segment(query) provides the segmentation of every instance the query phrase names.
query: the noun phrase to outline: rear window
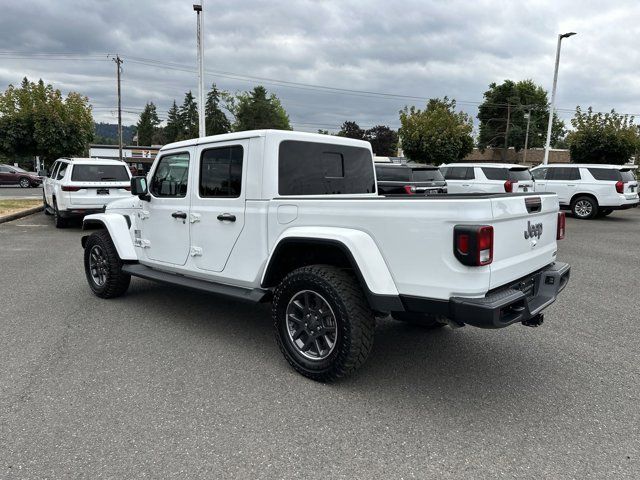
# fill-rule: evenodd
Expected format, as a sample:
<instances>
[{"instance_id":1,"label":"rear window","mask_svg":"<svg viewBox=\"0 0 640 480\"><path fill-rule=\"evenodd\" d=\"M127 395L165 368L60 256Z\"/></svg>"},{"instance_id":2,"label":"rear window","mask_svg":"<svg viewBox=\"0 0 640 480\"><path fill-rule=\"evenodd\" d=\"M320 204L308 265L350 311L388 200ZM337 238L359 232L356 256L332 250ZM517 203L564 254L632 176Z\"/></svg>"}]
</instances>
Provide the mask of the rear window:
<instances>
[{"instance_id":1,"label":"rear window","mask_svg":"<svg viewBox=\"0 0 640 480\"><path fill-rule=\"evenodd\" d=\"M396 166L398 167L386 166L376 166L376 173L378 181L391 181L406 182L410 182L412 173L410 168L406 167Z\"/></svg>"},{"instance_id":2,"label":"rear window","mask_svg":"<svg viewBox=\"0 0 640 480\"><path fill-rule=\"evenodd\" d=\"M73 165L71 180L73 181L96 182L129 182L129 172L127 167L123 165L99 165L101 164L81 165Z\"/></svg>"},{"instance_id":3,"label":"rear window","mask_svg":"<svg viewBox=\"0 0 640 480\"><path fill-rule=\"evenodd\" d=\"M368 149L356 147L321 143L287 140L281 142L279 149L279 161L278 174L280 195L317 195L375 193L375 182L374 171L371 153Z\"/></svg>"},{"instance_id":4,"label":"rear window","mask_svg":"<svg viewBox=\"0 0 640 480\"><path fill-rule=\"evenodd\" d=\"M596 180L605 181L634 181L635 179L633 172L629 169L622 170L610 168L590 168L588 169L591 174Z\"/></svg>"},{"instance_id":5,"label":"rear window","mask_svg":"<svg viewBox=\"0 0 640 480\"><path fill-rule=\"evenodd\" d=\"M513 182L522 181L527 181L533 179L528 169L521 168L523 169L514 168L510 169L506 168L502 168L482 167L482 171L489 180L497 180L504 181L509 180Z\"/></svg>"},{"instance_id":6,"label":"rear window","mask_svg":"<svg viewBox=\"0 0 640 480\"><path fill-rule=\"evenodd\" d=\"M444 181L444 177L438 168L434 169L418 168L413 170L413 182L425 182Z\"/></svg>"}]
</instances>

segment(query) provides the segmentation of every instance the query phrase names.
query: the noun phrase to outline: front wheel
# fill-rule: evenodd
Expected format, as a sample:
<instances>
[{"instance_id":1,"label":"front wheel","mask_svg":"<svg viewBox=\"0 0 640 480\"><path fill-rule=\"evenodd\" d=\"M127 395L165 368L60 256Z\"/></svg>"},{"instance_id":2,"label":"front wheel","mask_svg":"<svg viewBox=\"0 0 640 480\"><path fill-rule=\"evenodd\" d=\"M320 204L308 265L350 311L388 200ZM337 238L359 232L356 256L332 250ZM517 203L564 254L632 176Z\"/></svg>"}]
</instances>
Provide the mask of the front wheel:
<instances>
[{"instance_id":1,"label":"front wheel","mask_svg":"<svg viewBox=\"0 0 640 480\"><path fill-rule=\"evenodd\" d=\"M317 381L329 382L344 376L359 368L365 361L372 349L375 326L375 317L355 276L351 273L333 266L315 265L300 268L288 274L275 290L272 311L276 340L280 349L291 366L302 375Z\"/></svg>"},{"instance_id":2,"label":"front wheel","mask_svg":"<svg viewBox=\"0 0 640 480\"><path fill-rule=\"evenodd\" d=\"M579 219L591 219L598 215L598 205L595 199L591 197L585 196L580 196L573 200L571 207L572 212L575 217Z\"/></svg>"},{"instance_id":3,"label":"front wheel","mask_svg":"<svg viewBox=\"0 0 640 480\"><path fill-rule=\"evenodd\" d=\"M84 257L84 265L87 280L92 291L97 296L103 298L112 298L123 295L127 290L130 284L131 276L122 271L122 262L107 230L99 230L90 235L85 244Z\"/></svg>"},{"instance_id":4,"label":"front wheel","mask_svg":"<svg viewBox=\"0 0 640 480\"><path fill-rule=\"evenodd\" d=\"M27 178L22 178L19 180L19 184L21 188L29 188L31 185L31 183L29 179Z\"/></svg>"}]
</instances>

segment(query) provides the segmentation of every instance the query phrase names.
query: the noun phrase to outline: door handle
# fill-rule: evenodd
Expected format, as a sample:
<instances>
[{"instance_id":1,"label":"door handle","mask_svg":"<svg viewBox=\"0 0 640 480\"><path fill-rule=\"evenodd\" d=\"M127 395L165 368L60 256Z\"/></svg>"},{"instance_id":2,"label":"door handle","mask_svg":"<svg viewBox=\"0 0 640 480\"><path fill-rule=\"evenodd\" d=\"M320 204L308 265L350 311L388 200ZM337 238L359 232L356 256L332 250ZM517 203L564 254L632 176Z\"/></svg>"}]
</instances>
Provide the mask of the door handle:
<instances>
[{"instance_id":1,"label":"door handle","mask_svg":"<svg viewBox=\"0 0 640 480\"><path fill-rule=\"evenodd\" d=\"M187 214L185 212L177 211L178 212L174 212L170 215L174 218L186 219L187 218Z\"/></svg>"},{"instance_id":2,"label":"door handle","mask_svg":"<svg viewBox=\"0 0 640 480\"><path fill-rule=\"evenodd\" d=\"M226 214L221 214L217 216L217 219L220 221L226 221L235 222L236 220L236 216L232 214L224 213Z\"/></svg>"}]
</instances>

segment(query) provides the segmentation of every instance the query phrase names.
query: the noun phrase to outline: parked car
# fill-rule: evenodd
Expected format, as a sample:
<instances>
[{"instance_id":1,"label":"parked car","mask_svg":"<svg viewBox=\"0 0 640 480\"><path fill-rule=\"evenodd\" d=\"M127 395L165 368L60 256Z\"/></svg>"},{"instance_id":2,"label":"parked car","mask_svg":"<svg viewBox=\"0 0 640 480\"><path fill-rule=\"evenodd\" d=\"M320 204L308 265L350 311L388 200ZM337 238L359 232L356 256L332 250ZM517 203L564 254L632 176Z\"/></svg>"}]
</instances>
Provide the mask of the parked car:
<instances>
[{"instance_id":1,"label":"parked car","mask_svg":"<svg viewBox=\"0 0 640 480\"><path fill-rule=\"evenodd\" d=\"M357 369L371 352L376 316L391 313L394 318L433 328L447 324L497 328L519 323L533 327L542 324L542 312L568 283L570 266L557 261L558 240L564 236L564 214L559 212L556 194L439 196L378 197L370 143L348 138L288 131L262 130L232 133L184 141L162 147L148 176L132 178L132 197L109 203L104 212L84 217L83 228L97 230L82 238L86 278L92 292L100 298L114 298L127 292L131 275L253 302L271 301L276 340L287 361L300 373L315 380L330 381Z\"/></svg>"},{"instance_id":2,"label":"parked car","mask_svg":"<svg viewBox=\"0 0 640 480\"><path fill-rule=\"evenodd\" d=\"M611 214L615 210L637 207L639 202L638 189L638 183L634 174L635 167L600 164L549 164L536 167L531 170L536 183L536 192L553 192L557 194L561 208L570 209L575 217L581 219L590 219Z\"/></svg>"},{"instance_id":3,"label":"parked car","mask_svg":"<svg viewBox=\"0 0 640 480\"><path fill-rule=\"evenodd\" d=\"M449 193L524 193L534 191L534 183L528 168L522 165L498 163L453 163L440 166L441 170L447 183Z\"/></svg>"},{"instance_id":4,"label":"parked car","mask_svg":"<svg viewBox=\"0 0 640 480\"><path fill-rule=\"evenodd\" d=\"M388 163L376 163L375 166L377 181L378 193L381 195L425 195L443 193L447 193L447 184L438 167L425 165L407 164L403 165Z\"/></svg>"},{"instance_id":5,"label":"parked car","mask_svg":"<svg viewBox=\"0 0 640 480\"><path fill-rule=\"evenodd\" d=\"M42 182L42 178L33 172L29 172L19 167L12 166L8 165L0 164L0 185L18 185L23 188L35 187L40 186Z\"/></svg>"},{"instance_id":6,"label":"parked car","mask_svg":"<svg viewBox=\"0 0 640 480\"><path fill-rule=\"evenodd\" d=\"M115 160L110 160L91 158L61 158L54 163L50 173L43 181L43 201L45 209L45 213L54 215L55 225L59 228L65 227L68 219L102 211L107 204L115 200L126 197L130 197L130 182L131 176L126 163Z\"/></svg>"}]
</instances>

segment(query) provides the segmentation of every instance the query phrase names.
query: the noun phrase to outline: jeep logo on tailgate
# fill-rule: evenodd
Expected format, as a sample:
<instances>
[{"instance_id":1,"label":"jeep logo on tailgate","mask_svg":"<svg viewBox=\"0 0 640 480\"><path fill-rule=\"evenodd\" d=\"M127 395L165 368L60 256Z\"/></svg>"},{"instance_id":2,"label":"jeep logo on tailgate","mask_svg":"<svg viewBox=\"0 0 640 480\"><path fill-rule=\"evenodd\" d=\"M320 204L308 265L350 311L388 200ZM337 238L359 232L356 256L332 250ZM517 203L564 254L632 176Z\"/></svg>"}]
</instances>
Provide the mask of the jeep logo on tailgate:
<instances>
[{"instance_id":1,"label":"jeep logo on tailgate","mask_svg":"<svg viewBox=\"0 0 640 480\"><path fill-rule=\"evenodd\" d=\"M524 232L524 237L525 239L534 238L540 238L542 234L543 229L543 225L542 223L532 224L529 220L528 223L527 228Z\"/></svg>"}]
</instances>

